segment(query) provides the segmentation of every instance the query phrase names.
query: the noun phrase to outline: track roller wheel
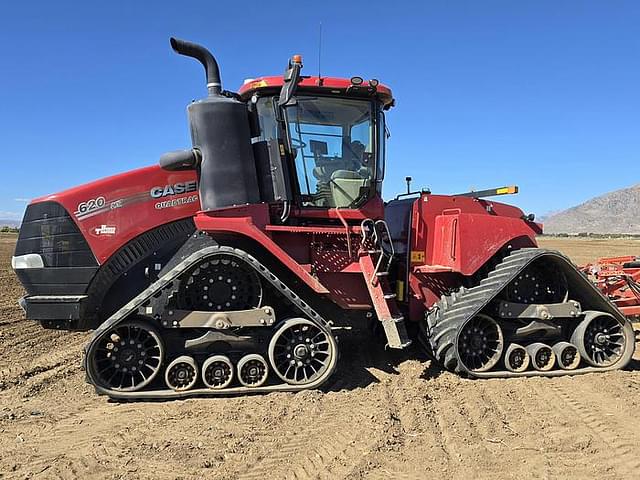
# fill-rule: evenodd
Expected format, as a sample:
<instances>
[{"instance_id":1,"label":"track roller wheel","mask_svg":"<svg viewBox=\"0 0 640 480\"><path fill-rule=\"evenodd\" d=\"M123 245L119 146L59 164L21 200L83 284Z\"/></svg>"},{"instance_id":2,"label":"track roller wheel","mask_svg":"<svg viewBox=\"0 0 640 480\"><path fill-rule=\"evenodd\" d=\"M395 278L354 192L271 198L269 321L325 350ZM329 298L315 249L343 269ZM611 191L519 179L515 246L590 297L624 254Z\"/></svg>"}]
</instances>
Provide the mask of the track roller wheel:
<instances>
[{"instance_id":1,"label":"track roller wheel","mask_svg":"<svg viewBox=\"0 0 640 480\"><path fill-rule=\"evenodd\" d=\"M166 369L165 374L165 382L173 391L184 391L188 390L194 386L198 377L198 368L194 359L189 356L183 355L172 361Z\"/></svg>"},{"instance_id":2,"label":"track roller wheel","mask_svg":"<svg viewBox=\"0 0 640 480\"><path fill-rule=\"evenodd\" d=\"M214 355L205 361L202 367L202 376L204 384L209 388L214 389L222 389L228 386L232 382L234 375L234 368L229 358L223 355Z\"/></svg>"},{"instance_id":3,"label":"track roller wheel","mask_svg":"<svg viewBox=\"0 0 640 480\"><path fill-rule=\"evenodd\" d=\"M563 370L573 370L577 368L581 361L581 356L576 346L568 342L559 342L552 346L552 349L556 356L558 364Z\"/></svg>"},{"instance_id":4,"label":"track roller wheel","mask_svg":"<svg viewBox=\"0 0 640 480\"><path fill-rule=\"evenodd\" d=\"M607 367L616 364L628 349L633 350L633 343L629 346L629 332L625 332L625 328L618 320L608 313L596 311L587 311L584 318L574 331L570 341L576 346L580 355L591 365L595 367ZM627 330L631 330L631 338L633 341L633 333L630 323Z\"/></svg>"},{"instance_id":5,"label":"track roller wheel","mask_svg":"<svg viewBox=\"0 0 640 480\"><path fill-rule=\"evenodd\" d=\"M147 322L134 320L117 325L104 335L87 354L90 358L87 363L91 376L99 386L113 390L127 392L136 391L148 385L158 374L164 358L164 345L158 331Z\"/></svg>"},{"instance_id":6,"label":"track roller wheel","mask_svg":"<svg viewBox=\"0 0 640 480\"><path fill-rule=\"evenodd\" d=\"M552 349L548 345L538 342L527 346L527 351L531 358L531 363L536 370L541 371L548 371L552 369L555 364L556 355Z\"/></svg>"},{"instance_id":7,"label":"track roller wheel","mask_svg":"<svg viewBox=\"0 0 640 480\"><path fill-rule=\"evenodd\" d=\"M469 371L476 372L483 372L489 370L495 366L501 357L504 347L503 334L501 329L497 322L486 314L479 314L464 325L458 336L458 355L461 362Z\"/></svg>"},{"instance_id":8,"label":"track roller wheel","mask_svg":"<svg viewBox=\"0 0 640 480\"><path fill-rule=\"evenodd\" d=\"M509 371L518 373L526 371L530 364L531 358L529 354L525 348L519 344L511 343L506 351L504 360L505 366Z\"/></svg>"},{"instance_id":9,"label":"track roller wheel","mask_svg":"<svg viewBox=\"0 0 640 480\"><path fill-rule=\"evenodd\" d=\"M301 318L293 318L283 322L271 339L268 352L270 362L276 374L285 382L292 385L303 385L312 384L334 369L337 359L337 347L333 336L320 328L309 320Z\"/></svg>"},{"instance_id":10,"label":"track roller wheel","mask_svg":"<svg viewBox=\"0 0 640 480\"><path fill-rule=\"evenodd\" d=\"M245 356L238 362L237 366L238 378L241 384L247 387L257 387L263 385L267 378L269 369L266 361L261 355L255 354L250 354Z\"/></svg>"}]
</instances>

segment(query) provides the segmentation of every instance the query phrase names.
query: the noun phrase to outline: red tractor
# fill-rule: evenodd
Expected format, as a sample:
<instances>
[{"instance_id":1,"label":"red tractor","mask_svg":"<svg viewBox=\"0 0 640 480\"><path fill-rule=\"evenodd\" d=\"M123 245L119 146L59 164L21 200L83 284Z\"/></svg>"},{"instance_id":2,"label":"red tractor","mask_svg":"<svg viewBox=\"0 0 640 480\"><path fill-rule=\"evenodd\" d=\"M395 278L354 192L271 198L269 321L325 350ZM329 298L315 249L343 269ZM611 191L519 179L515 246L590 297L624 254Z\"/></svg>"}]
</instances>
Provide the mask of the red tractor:
<instances>
[{"instance_id":1,"label":"red tractor","mask_svg":"<svg viewBox=\"0 0 640 480\"><path fill-rule=\"evenodd\" d=\"M208 50L198 45L171 38L174 51L199 60L206 70L208 96L188 106L193 149L165 154L155 166L112 177L33 201L26 212L12 265L29 294L20 301L28 317L50 328L96 329L86 349L85 367L88 380L99 393L118 399L165 398L250 392L293 391L318 387L334 372L339 355L336 333L360 321L381 325L389 348L406 349L416 337L431 356L445 368L470 377L554 376L624 368L634 353L634 333L625 316L562 254L537 248L535 237L542 227L516 207L487 200L486 196L513 192L510 188L448 196L412 191L386 203L381 196L385 167L385 112L395 104L390 89L375 80L301 76L302 58L294 55L283 75L249 80L237 93L222 90L217 62Z\"/></svg>"}]
</instances>

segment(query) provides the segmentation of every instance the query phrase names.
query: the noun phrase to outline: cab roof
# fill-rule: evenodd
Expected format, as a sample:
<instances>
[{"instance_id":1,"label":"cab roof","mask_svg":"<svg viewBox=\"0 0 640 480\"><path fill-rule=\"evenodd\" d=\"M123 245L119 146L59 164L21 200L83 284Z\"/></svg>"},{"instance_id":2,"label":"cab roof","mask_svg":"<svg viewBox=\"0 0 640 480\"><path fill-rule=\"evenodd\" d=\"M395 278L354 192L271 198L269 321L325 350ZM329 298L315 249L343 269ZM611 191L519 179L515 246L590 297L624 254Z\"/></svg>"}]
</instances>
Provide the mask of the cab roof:
<instances>
[{"instance_id":1,"label":"cab roof","mask_svg":"<svg viewBox=\"0 0 640 480\"><path fill-rule=\"evenodd\" d=\"M322 93L327 94L342 95L350 97L371 97L379 99L383 104L385 109L391 108L394 104L394 100L390 88L382 84L373 87L368 80L363 80L361 84L354 84L351 79L332 77L318 77L302 76L297 88L309 93ZM280 90L284 82L282 76L265 76L246 81L240 88L238 93L243 100L248 100L256 92L273 93Z\"/></svg>"}]
</instances>

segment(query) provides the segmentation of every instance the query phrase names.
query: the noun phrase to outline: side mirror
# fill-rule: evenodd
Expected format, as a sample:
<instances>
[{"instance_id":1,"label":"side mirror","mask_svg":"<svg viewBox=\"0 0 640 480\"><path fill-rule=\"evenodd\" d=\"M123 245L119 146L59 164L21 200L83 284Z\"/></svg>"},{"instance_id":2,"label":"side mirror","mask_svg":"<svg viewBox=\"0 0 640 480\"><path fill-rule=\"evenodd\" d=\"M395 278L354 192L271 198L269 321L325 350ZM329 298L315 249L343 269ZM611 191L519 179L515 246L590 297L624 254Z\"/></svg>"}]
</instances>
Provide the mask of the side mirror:
<instances>
[{"instance_id":1,"label":"side mirror","mask_svg":"<svg viewBox=\"0 0 640 480\"><path fill-rule=\"evenodd\" d=\"M201 160L201 152L197 149L184 150L174 151L163 154L160 158L159 163L162 169L170 171L192 170L198 166Z\"/></svg>"},{"instance_id":2,"label":"side mirror","mask_svg":"<svg viewBox=\"0 0 640 480\"><path fill-rule=\"evenodd\" d=\"M301 77L302 59L300 55L294 55L294 56L289 63L288 67L284 75L284 82L280 94L278 105L280 107L286 106L290 101L294 95Z\"/></svg>"}]
</instances>

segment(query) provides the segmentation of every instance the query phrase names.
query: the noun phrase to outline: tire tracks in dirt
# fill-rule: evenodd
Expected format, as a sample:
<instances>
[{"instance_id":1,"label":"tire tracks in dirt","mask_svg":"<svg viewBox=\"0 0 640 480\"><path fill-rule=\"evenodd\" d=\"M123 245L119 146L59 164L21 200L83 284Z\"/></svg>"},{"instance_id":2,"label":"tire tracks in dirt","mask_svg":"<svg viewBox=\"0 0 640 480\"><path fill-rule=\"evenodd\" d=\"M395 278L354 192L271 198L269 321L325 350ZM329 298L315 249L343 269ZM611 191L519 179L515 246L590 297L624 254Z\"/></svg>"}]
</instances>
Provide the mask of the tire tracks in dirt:
<instances>
[{"instance_id":1,"label":"tire tracks in dirt","mask_svg":"<svg viewBox=\"0 0 640 480\"><path fill-rule=\"evenodd\" d=\"M427 382L410 381L414 376L403 374L402 388L393 388L404 441L397 451L381 452L376 461L376 466L366 478L426 478L445 475L451 478L470 478L483 471L481 478L558 478L566 475L567 462L561 461L563 453L557 452L553 444L540 445L528 430L533 427L545 429L545 433L554 436L564 434L565 427L547 412L543 403L535 401L536 397L527 381L516 380L516 388L510 388L508 383L465 381L447 373Z\"/></svg>"},{"instance_id":2,"label":"tire tracks in dirt","mask_svg":"<svg viewBox=\"0 0 640 480\"><path fill-rule=\"evenodd\" d=\"M101 477L98 472L108 473L116 465L124 463L118 456L110 453L120 452L121 448L115 448L114 437L125 444L129 441L123 436L127 434L126 428L137 428L138 424L132 421L132 417L124 412L120 419L115 415L119 414L105 404L82 409L51 424L44 425L40 432L32 432L26 439L27 444L33 444L34 451L29 460L29 471L37 471L47 469L47 476L66 478L80 478ZM19 460L22 452L16 447L11 453L13 457ZM105 471L104 466L109 463L112 467ZM111 421L104 421L109 417Z\"/></svg>"},{"instance_id":3,"label":"tire tracks in dirt","mask_svg":"<svg viewBox=\"0 0 640 480\"><path fill-rule=\"evenodd\" d=\"M628 478L638 474L640 470L640 458L637 453L637 438L639 427L638 422L634 420L635 412L628 412L632 415L624 415L623 422L616 421L608 422L602 417L607 417L613 421L617 414L610 411L607 399L601 399L596 404L598 409L584 401L585 393L575 388L570 388L566 383L554 382L549 386L558 397L570 410L575 416L596 433L597 439L612 450L606 458L613 469ZM593 398L601 396L594 390L589 392ZM618 428L612 429L612 423Z\"/></svg>"},{"instance_id":4,"label":"tire tracks in dirt","mask_svg":"<svg viewBox=\"0 0 640 480\"><path fill-rule=\"evenodd\" d=\"M358 344L355 349L354 363L342 362L341 368L330 387L331 391L322 395L318 402L316 415L297 418L283 426L290 433L279 439L273 437L273 430L262 432L258 435L269 446L269 455L238 474L238 478L245 480L269 478L280 478L301 480L310 479L328 479L343 478L353 471L359 469L367 454L384 443L390 418L388 408L383 401L368 402L370 396L360 386L376 378L365 369L379 362L375 352ZM368 388L385 389L385 385L372 385ZM306 394L299 394L293 397L302 398Z\"/></svg>"},{"instance_id":5,"label":"tire tracks in dirt","mask_svg":"<svg viewBox=\"0 0 640 480\"><path fill-rule=\"evenodd\" d=\"M19 354L19 359L0 371L0 392L18 386L25 386L32 391L27 393L33 394L39 388L81 369L81 354L82 346L86 340L86 335L75 335L67 333L64 339L60 338L55 342L49 342L45 341L38 344L38 354L30 348L20 349Z\"/></svg>"}]
</instances>

